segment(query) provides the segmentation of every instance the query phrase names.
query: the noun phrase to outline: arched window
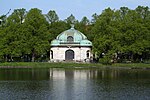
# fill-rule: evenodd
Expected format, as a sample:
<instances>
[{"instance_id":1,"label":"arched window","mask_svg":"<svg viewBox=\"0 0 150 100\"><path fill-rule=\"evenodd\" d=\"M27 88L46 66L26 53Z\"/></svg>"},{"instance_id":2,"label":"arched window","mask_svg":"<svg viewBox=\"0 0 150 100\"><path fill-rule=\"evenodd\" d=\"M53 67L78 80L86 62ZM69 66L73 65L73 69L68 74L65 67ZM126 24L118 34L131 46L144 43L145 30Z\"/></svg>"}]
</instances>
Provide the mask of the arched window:
<instances>
[{"instance_id":1,"label":"arched window","mask_svg":"<svg viewBox=\"0 0 150 100\"><path fill-rule=\"evenodd\" d=\"M72 36L68 36L67 39L68 42L73 42L73 37Z\"/></svg>"},{"instance_id":2,"label":"arched window","mask_svg":"<svg viewBox=\"0 0 150 100\"><path fill-rule=\"evenodd\" d=\"M86 53L87 58L90 58L90 51L88 49Z\"/></svg>"},{"instance_id":3,"label":"arched window","mask_svg":"<svg viewBox=\"0 0 150 100\"><path fill-rule=\"evenodd\" d=\"M51 49L50 54L52 60L53 58L53 51Z\"/></svg>"}]
</instances>

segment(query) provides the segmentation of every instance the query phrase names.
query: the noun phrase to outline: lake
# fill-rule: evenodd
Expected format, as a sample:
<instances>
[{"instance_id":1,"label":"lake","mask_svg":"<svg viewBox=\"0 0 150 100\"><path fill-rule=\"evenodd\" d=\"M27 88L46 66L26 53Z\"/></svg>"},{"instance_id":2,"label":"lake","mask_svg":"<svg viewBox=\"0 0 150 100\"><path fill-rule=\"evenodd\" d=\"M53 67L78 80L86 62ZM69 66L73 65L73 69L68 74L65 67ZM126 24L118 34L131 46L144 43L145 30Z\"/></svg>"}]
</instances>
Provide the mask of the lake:
<instances>
[{"instance_id":1,"label":"lake","mask_svg":"<svg viewBox=\"0 0 150 100\"><path fill-rule=\"evenodd\" d=\"M20 69L4 68L0 69L0 100L150 100L150 70L138 69L115 68L111 68L107 67L109 68L93 69L58 69L52 68L48 69L30 69L32 68L26 69Z\"/></svg>"}]
</instances>

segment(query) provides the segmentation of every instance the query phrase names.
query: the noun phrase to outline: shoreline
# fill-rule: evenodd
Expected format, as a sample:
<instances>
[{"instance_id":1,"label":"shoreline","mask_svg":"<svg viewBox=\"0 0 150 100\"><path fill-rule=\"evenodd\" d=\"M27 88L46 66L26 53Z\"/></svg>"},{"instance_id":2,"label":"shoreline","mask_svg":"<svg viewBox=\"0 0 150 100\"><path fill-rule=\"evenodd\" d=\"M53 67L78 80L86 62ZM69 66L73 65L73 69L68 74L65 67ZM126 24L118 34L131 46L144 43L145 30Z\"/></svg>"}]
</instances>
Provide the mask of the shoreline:
<instances>
[{"instance_id":1,"label":"shoreline","mask_svg":"<svg viewBox=\"0 0 150 100\"><path fill-rule=\"evenodd\" d=\"M0 66L0 69L36 69L49 68L63 69L75 69L79 70L82 69L80 70L85 69L101 69L105 68L114 69L128 69L135 70L133 69L138 70L150 70L150 68L148 67L111 67L113 66L107 67L108 66L104 67L69 67L71 68L67 67L68 68L64 67L38 67L24 66Z\"/></svg>"},{"instance_id":2,"label":"shoreline","mask_svg":"<svg viewBox=\"0 0 150 100\"><path fill-rule=\"evenodd\" d=\"M40 62L6 62L4 63L0 63L0 69L5 68L59 68L72 69L70 68L75 69L91 69L106 68L119 68L123 69L121 68L130 69L148 69L149 71L150 67L150 64L140 63L116 63L109 65L105 65L98 63L56 63Z\"/></svg>"}]
</instances>

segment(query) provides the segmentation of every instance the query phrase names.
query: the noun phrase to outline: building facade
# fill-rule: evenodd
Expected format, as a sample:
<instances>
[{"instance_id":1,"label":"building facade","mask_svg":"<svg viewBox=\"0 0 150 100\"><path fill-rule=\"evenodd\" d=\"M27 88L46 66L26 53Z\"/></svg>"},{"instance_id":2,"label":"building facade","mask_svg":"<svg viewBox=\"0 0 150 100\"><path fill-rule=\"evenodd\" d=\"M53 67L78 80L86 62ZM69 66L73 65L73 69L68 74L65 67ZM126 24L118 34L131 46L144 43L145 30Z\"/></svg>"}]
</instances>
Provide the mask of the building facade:
<instances>
[{"instance_id":1,"label":"building facade","mask_svg":"<svg viewBox=\"0 0 150 100\"><path fill-rule=\"evenodd\" d=\"M92 59L92 53L91 48L92 50L92 44L87 38L84 34L73 28L75 27L73 26L72 25L71 29L69 29L65 31L60 34L52 41L51 42L50 57L50 61L53 62L63 62L67 61L80 62L90 62Z\"/></svg>"}]
</instances>

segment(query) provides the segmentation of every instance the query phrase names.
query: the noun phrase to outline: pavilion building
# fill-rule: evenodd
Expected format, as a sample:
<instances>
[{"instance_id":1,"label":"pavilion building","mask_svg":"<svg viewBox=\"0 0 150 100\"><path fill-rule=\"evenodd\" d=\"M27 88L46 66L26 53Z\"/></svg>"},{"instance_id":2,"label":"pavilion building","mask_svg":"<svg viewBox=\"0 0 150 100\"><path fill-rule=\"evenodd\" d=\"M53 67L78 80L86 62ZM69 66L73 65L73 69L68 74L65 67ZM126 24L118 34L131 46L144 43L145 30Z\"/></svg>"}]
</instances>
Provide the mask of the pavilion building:
<instances>
[{"instance_id":1,"label":"pavilion building","mask_svg":"<svg viewBox=\"0 0 150 100\"><path fill-rule=\"evenodd\" d=\"M68 61L79 62L89 62L91 61L93 57L92 52L92 44L87 38L84 34L74 28L73 24L71 28L72 29L69 29L61 33L52 41L51 41L50 58L50 62L64 62Z\"/></svg>"}]
</instances>

